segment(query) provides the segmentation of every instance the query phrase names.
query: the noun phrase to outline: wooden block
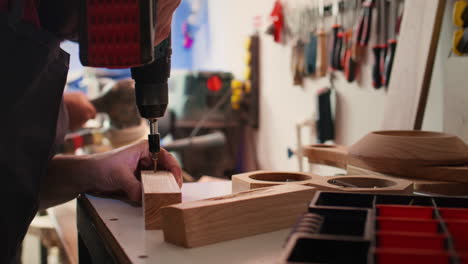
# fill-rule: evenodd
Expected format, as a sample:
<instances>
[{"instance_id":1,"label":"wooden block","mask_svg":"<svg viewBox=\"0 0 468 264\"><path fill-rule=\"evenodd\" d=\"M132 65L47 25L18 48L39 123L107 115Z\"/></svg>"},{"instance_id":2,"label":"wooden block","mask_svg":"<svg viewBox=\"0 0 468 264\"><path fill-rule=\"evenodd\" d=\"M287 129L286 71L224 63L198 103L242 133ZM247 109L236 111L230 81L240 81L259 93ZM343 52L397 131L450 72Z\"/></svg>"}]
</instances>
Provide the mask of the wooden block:
<instances>
[{"instance_id":1,"label":"wooden block","mask_svg":"<svg viewBox=\"0 0 468 264\"><path fill-rule=\"evenodd\" d=\"M340 168L346 169L347 163L348 149L346 146L336 145L317 144L315 145L304 146L302 149L303 154L309 159L309 163L326 165L335 167Z\"/></svg>"},{"instance_id":2,"label":"wooden block","mask_svg":"<svg viewBox=\"0 0 468 264\"><path fill-rule=\"evenodd\" d=\"M220 197L168 206L162 209L164 237L166 242L189 248L196 247L273 231L291 227L295 222L299 215L307 211L308 204L315 194L315 188L298 185L282 185L258 189Z\"/></svg>"},{"instance_id":3,"label":"wooden block","mask_svg":"<svg viewBox=\"0 0 468 264\"><path fill-rule=\"evenodd\" d=\"M174 177L170 172L164 171L160 171L156 172L152 171L142 171L141 174L142 181L143 197L142 196L144 214L145 228L147 230L162 229L161 210L162 207L178 203L182 201L181 191Z\"/></svg>"}]
</instances>

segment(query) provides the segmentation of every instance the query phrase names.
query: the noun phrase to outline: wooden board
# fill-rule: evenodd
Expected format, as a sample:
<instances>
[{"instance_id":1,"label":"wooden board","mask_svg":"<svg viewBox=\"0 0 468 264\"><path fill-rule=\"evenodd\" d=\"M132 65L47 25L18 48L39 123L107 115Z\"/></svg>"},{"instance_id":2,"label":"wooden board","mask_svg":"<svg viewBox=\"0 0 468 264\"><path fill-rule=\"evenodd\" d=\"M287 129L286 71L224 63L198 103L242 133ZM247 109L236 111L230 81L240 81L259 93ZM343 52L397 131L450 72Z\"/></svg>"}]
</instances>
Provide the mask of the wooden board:
<instances>
[{"instance_id":1,"label":"wooden board","mask_svg":"<svg viewBox=\"0 0 468 264\"><path fill-rule=\"evenodd\" d=\"M170 172L164 171L160 171L156 172L152 171L142 171L141 173L143 194L142 198L145 223L145 229L147 230L162 229L162 223L160 209L164 206L179 203L182 201L181 191L174 177Z\"/></svg>"},{"instance_id":2,"label":"wooden board","mask_svg":"<svg viewBox=\"0 0 468 264\"><path fill-rule=\"evenodd\" d=\"M272 187L257 189L240 193L166 207L162 208L163 222L163 228L165 241L181 246L191 248L254 235L278 230L292 226L300 214L307 211L307 206L315 193L315 188L298 185L281 185Z\"/></svg>"},{"instance_id":3,"label":"wooden board","mask_svg":"<svg viewBox=\"0 0 468 264\"><path fill-rule=\"evenodd\" d=\"M310 163L317 163L321 164L326 160L328 164L337 163L340 167L352 166L378 172L389 175L395 175L406 178L416 178L434 180L468 183L468 146L461 140L455 136L443 133L412 130L399 131L395 130L388 131L375 131L368 134L350 147L347 152L349 154L346 156L345 148L340 152L335 148L331 148L327 146L312 146L306 147L309 152L308 158ZM347 161L347 166L342 166L343 159Z\"/></svg>"},{"instance_id":4,"label":"wooden board","mask_svg":"<svg viewBox=\"0 0 468 264\"><path fill-rule=\"evenodd\" d=\"M413 184L414 192L418 192L422 193L438 195L463 196L468 196L468 183L462 183L445 181L435 180L419 179L413 178L409 179ZM388 177L390 179L398 179L398 176L385 174L349 165L348 164L347 169L348 175L353 176L351 175L360 174L375 175Z\"/></svg>"},{"instance_id":5,"label":"wooden board","mask_svg":"<svg viewBox=\"0 0 468 264\"><path fill-rule=\"evenodd\" d=\"M316 188L317 190L324 191L358 192L363 192L372 193L376 192L381 193L410 194L414 191L412 182L407 180L387 177L383 175L362 174L342 176L321 176L308 173L292 172L270 171L256 171L232 176L233 193L270 186L298 184Z\"/></svg>"},{"instance_id":6,"label":"wooden board","mask_svg":"<svg viewBox=\"0 0 468 264\"><path fill-rule=\"evenodd\" d=\"M81 199L84 203L96 229L105 242L106 246L118 257L117 263L152 264L180 263L201 264L235 263L240 264L265 263L273 263L279 258L285 239L290 231L289 228L278 231L210 245L192 249L185 249L165 242L162 230L144 230L143 212L141 208L119 200L83 195ZM231 181L226 182L192 183L185 183L182 187L182 201L187 202L231 194Z\"/></svg>"},{"instance_id":7,"label":"wooden board","mask_svg":"<svg viewBox=\"0 0 468 264\"><path fill-rule=\"evenodd\" d=\"M284 184L293 184L306 185L311 184L314 176L318 176L313 174L298 172L267 171L257 171L234 175L232 177L232 192L237 193L250 190L255 189L274 186Z\"/></svg>"},{"instance_id":8,"label":"wooden board","mask_svg":"<svg viewBox=\"0 0 468 264\"><path fill-rule=\"evenodd\" d=\"M433 67L445 6L445 0L411 0L404 3L404 14L390 82L386 101L384 119L382 129L421 129L428 93L432 76Z\"/></svg>"},{"instance_id":9,"label":"wooden board","mask_svg":"<svg viewBox=\"0 0 468 264\"><path fill-rule=\"evenodd\" d=\"M348 149L346 146L338 145L333 145L318 144L314 145L304 146L302 150L303 155L308 158L309 162L310 163L326 165L335 167L340 168L346 169L347 161Z\"/></svg>"}]
</instances>

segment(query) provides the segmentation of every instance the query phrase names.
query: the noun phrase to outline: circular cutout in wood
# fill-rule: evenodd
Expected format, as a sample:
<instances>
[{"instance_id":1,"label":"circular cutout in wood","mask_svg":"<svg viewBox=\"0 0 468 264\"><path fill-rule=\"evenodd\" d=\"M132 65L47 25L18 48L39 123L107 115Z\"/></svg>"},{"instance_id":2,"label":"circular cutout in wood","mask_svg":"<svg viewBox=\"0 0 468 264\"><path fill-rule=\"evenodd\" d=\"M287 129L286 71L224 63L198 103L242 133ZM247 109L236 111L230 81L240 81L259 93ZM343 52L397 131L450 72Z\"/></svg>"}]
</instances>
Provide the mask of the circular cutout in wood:
<instances>
[{"instance_id":1,"label":"circular cutout in wood","mask_svg":"<svg viewBox=\"0 0 468 264\"><path fill-rule=\"evenodd\" d=\"M454 136L448 134L437 132L428 131L408 130L388 130L386 131L377 131L371 132L371 133L379 135L389 136L402 137L410 137L417 138L415 137L424 138L428 137L432 138L437 137L442 137L449 138Z\"/></svg>"},{"instance_id":2,"label":"circular cutout in wood","mask_svg":"<svg viewBox=\"0 0 468 264\"><path fill-rule=\"evenodd\" d=\"M321 148L334 148L338 147L336 145L322 144L312 144L314 145L310 145L310 147Z\"/></svg>"},{"instance_id":3,"label":"circular cutout in wood","mask_svg":"<svg viewBox=\"0 0 468 264\"><path fill-rule=\"evenodd\" d=\"M312 182L314 175L305 173L293 172L287 172L265 171L257 171L253 172L235 175L232 176L232 187L233 193L259 188L268 187L283 184L307 184Z\"/></svg>"},{"instance_id":4,"label":"circular cutout in wood","mask_svg":"<svg viewBox=\"0 0 468 264\"><path fill-rule=\"evenodd\" d=\"M296 173L273 172L272 172L265 172L261 173L255 173L249 176L249 178L255 180L259 181L274 182L296 182L310 180L312 179L312 177L304 174Z\"/></svg>"},{"instance_id":5,"label":"circular cutout in wood","mask_svg":"<svg viewBox=\"0 0 468 264\"><path fill-rule=\"evenodd\" d=\"M346 176L344 177L335 177L332 179L327 181L328 183L342 187L357 188L384 188L396 186L398 184L395 182L390 180L384 179L365 177L360 177Z\"/></svg>"}]
</instances>

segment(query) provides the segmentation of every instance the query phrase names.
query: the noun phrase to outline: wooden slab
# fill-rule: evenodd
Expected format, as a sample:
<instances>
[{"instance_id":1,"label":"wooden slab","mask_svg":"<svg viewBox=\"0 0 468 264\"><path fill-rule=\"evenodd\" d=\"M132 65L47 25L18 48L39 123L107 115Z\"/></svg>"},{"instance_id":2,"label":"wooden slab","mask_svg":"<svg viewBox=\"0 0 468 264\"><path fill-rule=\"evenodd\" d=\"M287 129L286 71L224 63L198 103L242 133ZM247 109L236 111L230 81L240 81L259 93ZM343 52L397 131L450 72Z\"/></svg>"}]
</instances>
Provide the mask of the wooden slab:
<instances>
[{"instance_id":1,"label":"wooden slab","mask_svg":"<svg viewBox=\"0 0 468 264\"><path fill-rule=\"evenodd\" d=\"M397 175L404 178L416 178L434 180L468 183L468 146L456 136L444 133L411 130L395 131L397 130L391 130L387 131L375 131L368 134L350 147L347 151L347 156L344 148L340 151L335 148L320 145L307 147L309 155L307 156L310 163L324 164L324 160L329 164L337 163L342 168L352 166L378 172L389 175ZM342 164L345 159L347 164Z\"/></svg>"},{"instance_id":2,"label":"wooden slab","mask_svg":"<svg viewBox=\"0 0 468 264\"><path fill-rule=\"evenodd\" d=\"M344 169L346 169L347 161L348 149L346 146L338 145L333 145L318 144L314 145L305 146L302 148L302 152L308 159L310 163L326 165Z\"/></svg>"},{"instance_id":3,"label":"wooden slab","mask_svg":"<svg viewBox=\"0 0 468 264\"><path fill-rule=\"evenodd\" d=\"M384 114L383 129L421 129L427 98L429 90L442 21L445 7L445 0L412 0L404 2L404 15L395 56L391 78L388 89Z\"/></svg>"},{"instance_id":4,"label":"wooden slab","mask_svg":"<svg viewBox=\"0 0 468 264\"><path fill-rule=\"evenodd\" d=\"M403 179L388 177L384 175L374 175L366 173L356 175L336 176L321 176L310 173L290 172L262 171L256 171L232 176L232 181L233 193L259 188L270 186L295 184L313 187L321 191L331 191L354 192L406 194L411 194L413 191L413 185L411 181Z\"/></svg>"},{"instance_id":5,"label":"wooden slab","mask_svg":"<svg viewBox=\"0 0 468 264\"><path fill-rule=\"evenodd\" d=\"M205 246L198 248L188 249L164 242L162 230L144 230L143 212L140 207L136 207L123 201L87 195L83 195L80 202L87 210L98 233L103 239L104 244L116 257L116 263L150 264L184 263L197 264L208 264L231 263L242 264L265 263L275 263L279 258L284 242L290 231L288 228L277 231L230 241ZM182 202L188 202L231 194L231 181L225 182L193 183L184 183L182 187Z\"/></svg>"},{"instance_id":6,"label":"wooden slab","mask_svg":"<svg viewBox=\"0 0 468 264\"><path fill-rule=\"evenodd\" d=\"M162 209L164 238L166 242L189 248L201 246L278 230L292 226L300 214L307 211L307 206L315 193L315 188L298 185L281 185L272 187L264 188L198 201L169 206Z\"/></svg>"},{"instance_id":7,"label":"wooden slab","mask_svg":"<svg viewBox=\"0 0 468 264\"><path fill-rule=\"evenodd\" d=\"M468 183L462 183L445 181L411 178L410 180L413 184L414 192L420 192L428 194L440 195L459 196L468 196ZM390 175L368 170L350 165L347 166L347 171L350 176L357 174L375 175L380 176L385 176L391 179L396 179L401 178L395 175Z\"/></svg>"},{"instance_id":8,"label":"wooden slab","mask_svg":"<svg viewBox=\"0 0 468 264\"><path fill-rule=\"evenodd\" d=\"M232 192L235 193L261 188L274 186L284 184L292 184L307 185L312 183L313 176L317 176L312 174L297 172L293 172L271 171L264 170L262 171L257 171L234 175L232 177Z\"/></svg>"},{"instance_id":9,"label":"wooden slab","mask_svg":"<svg viewBox=\"0 0 468 264\"><path fill-rule=\"evenodd\" d=\"M145 229L147 230L162 229L162 223L160 209L165 206L182 202L182 196L181 191L174 177L170 172L164 171L160 171L156 172L152 171L142 171L141 174L143 194L142 200L143 202L144 219L145 223Z\"/></svg>"}]
</instances>

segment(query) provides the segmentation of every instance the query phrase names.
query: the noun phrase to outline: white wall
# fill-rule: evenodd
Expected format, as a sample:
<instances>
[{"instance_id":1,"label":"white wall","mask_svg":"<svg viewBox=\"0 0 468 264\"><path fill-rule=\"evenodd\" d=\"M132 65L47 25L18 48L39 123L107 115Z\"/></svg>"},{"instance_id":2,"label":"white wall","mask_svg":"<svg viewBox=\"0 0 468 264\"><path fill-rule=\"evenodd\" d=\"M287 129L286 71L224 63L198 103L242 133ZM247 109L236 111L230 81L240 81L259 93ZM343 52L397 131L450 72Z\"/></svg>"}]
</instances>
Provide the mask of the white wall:
<instances>
[{"instance_id":1,"label":"white wall","mask_svg":"<svg viewBox=\"0 0 468 264\"><path fill-rule=\"evenodd\" d=\"M257 143L260 166L264 169L285 170L297 170L297 160L287 160L286 151L288 147L294 147L296 143L295 134L295 124L311 118L315 110L315 99L317 90L328 85L328 79L306 80L304 87L294 86L290 69L291 47L279 45L273 42L272 37L262 33L262 66L262 82L260 103L261 107L261 120ZM258 15L263 16L264 25L273 6L274 0L209 0L210 8L211 34L211 55L203 58L206 68L232 71L237 77L242 78L244 69L245 39L253 30L253 17ZM370 55L362 70L364 74L359 84L347 84L340 72L335 84L338 94L338 104L336 125L337 131L337 143L350 145L370 131L379 129L382 122L386 94L383 89L375 90L371 85L371 73L372 59ZM441 75L442 62L436 58L436 78L431 89L426 118L424 122L424 128L434 130L442 130L443 121L442 116L443 103L442 88L443 79ZM444 49L440 54L449 54Z\"/></svg>"},{"instance_id":2,"label":"white wall","mask_svg":"<svg viewBox=\"0 0 468 264\"><path fill-rule=\"evenodd\" d=\"M444 47L444 52L440 54L443 66L443 78L442 80L444 89L443 95L444 101L443 121L444 131L458 136L468 143L468 57L460 57L446 52L452 47L452 35L456 28L453 24L451 17L452 7L455 0L448 0L450 8L446 10L446 14L443 25L443 37L439 45Z\"/></svg>"}]
</instances>

